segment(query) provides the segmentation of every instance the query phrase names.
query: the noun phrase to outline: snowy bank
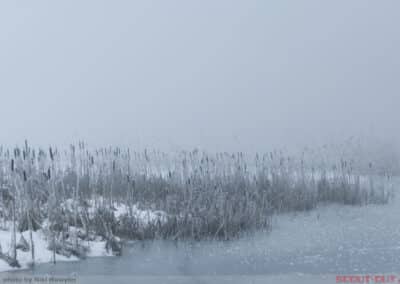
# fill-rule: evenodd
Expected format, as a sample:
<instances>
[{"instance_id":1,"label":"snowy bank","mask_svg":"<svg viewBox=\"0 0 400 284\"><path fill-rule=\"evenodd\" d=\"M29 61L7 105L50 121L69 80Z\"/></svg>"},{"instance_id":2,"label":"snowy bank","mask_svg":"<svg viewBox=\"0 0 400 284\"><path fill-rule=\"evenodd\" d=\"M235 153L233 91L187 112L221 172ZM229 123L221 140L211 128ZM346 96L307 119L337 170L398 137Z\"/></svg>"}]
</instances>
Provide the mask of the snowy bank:
<instances>
[{"instance_id":1,"label":"snowy bank","mask_svg":"<svg viewBox=\"0 0 400 284\"><path fill-rule=\"evenodd\" d=\"M139 209L139 205L134 205L130 207L123 204L114 203L112 207L112 212L115 217L117 222L123 217L127 215L131 216L137 220L143 229L157 222L165 222L167 217L166 213L162 211L146 210ZM44 229L41 229L32 233L34 246L35 264L46 263L53 262L53 251L48 247L51 242L48 234L46 234ZM112 250L107 248L107 241L101 236L91 234L91 239L79 239L79 243L89 250L85 255L87 257L113 256ZM17 249L17 259L21 267L19 268L13 268L4 260L0 258L0 272L21 269L28 269L32 264L32 257L31 250L25 251ZM0 230L0 244L1 248L0 252L7 256L11 256L12 240L11 223L9 222L3 225L6 229ZM73 226L68 226L68 234L71 236L70 241L77 236L83 236L84 232L83 228L77 228ZM67 256L56 253L56 262L63 261L77 261L80 259L73 255ZM71 199L67 199L61 206L64 210L73 211L76 203ZM96 212L94 200L89 200L87 209L91 218ZM18 242L22 235L25 240L29 240L29 230L21 233L17 233L16 240ZM48 228L48 219L42 223L42 228ZM78 212L82 214L83 208L78 204ZM119 237L115 237L118 241Z\"/></svg>"},{"instance_id":2,"label":"snowy bank","mask_svg":"<svg viewBox=\"0 0 400 284\"><path fill-rule=\"evenodd\" d=\"M53 252L48 249L48 241L45 235L41 229L37 231L32 233L35 249L35 264L45 263L49 262L53 262ZM19 268L14 268L10 267L8 263L3 260L0 260L0 272L13 270L20 269L25 269L29 268L32 264L32 260L31 251L27 251L17 250L17 259L21 267ZM110 256L111 254L106 251L105 246L106 241L90 241L85 243L88 245L89 249L88 257L105 256ZM2 252L9 255L11 251L11 235L10 231L0 231L0 243L2 248ZM56 261L76 261L80 259L74 256L67 257L56 253ZM29 232L17 233L17 240L19 240L22 234L27 240Z\"/></svg>"}]
</instances>

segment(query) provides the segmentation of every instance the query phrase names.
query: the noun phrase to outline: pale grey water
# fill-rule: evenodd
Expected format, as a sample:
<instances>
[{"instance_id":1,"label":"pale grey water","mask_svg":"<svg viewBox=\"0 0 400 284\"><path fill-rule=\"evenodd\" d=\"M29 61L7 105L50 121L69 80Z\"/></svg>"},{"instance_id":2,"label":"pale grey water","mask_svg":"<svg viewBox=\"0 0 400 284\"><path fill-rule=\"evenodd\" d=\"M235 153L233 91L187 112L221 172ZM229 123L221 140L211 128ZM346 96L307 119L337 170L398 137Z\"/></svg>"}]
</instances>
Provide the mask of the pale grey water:
<instances>
[{"instance_id":1,"label":"pale grey water","mask_svg":"<svg viewBox=\"0 0 400 284\"><path fill-rule=\"evenodd\" d=\"M65 275L75 273L80 276L103 275L109 276L114 275L138 276L151 275L167 276L210 275L252 275L304 273L309 274L343 274L366 273L387 273L396 272L400 266L399 248L394 249L389 243L385 249L380 246L366 249L354 247L340 252L336 249L321 251L285 252L279 255L268 255L262 246L256 254L254 249L258 245L263 245L263 241L258 244L256 239L235 241L229 243L217 242L206 242L192 243L188 242L156 241L142 242L126 245L123 257L107 257L91 258L78 262L62 262L55 264L42 264L29 271L28 274L41 275L46 274Z\"/></svg>"}]
</instances>

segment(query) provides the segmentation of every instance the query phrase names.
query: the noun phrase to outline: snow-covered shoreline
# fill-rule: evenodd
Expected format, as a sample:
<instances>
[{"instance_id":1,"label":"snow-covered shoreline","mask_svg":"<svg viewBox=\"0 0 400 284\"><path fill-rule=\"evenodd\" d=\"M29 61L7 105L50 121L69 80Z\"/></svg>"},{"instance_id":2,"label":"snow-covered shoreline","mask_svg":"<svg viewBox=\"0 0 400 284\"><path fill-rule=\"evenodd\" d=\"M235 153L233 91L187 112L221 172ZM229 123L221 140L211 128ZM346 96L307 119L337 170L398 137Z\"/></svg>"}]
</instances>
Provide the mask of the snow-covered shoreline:
<instances>
[{"instance_id":1,"label":"snow-covered shoreline","mask_svg":"<svg viewBox=\"0 0 400 284\"><path fill-rule=\"evenodd\" d=\"M35 246L35 264L48 263L53 262L53 252L48 249L48 242L45 235L41 229L37 231L32 233L33 239ZM15 267L11 267L7 262L0 260L0 272L11 271L16 270L27 269L32 266L32 262L31 251L27 251L17 250L17 259L21 267L19 268ZM85 245L88 245L89 251L86 256L89 257L112 256L112 252L107 252L105 245L106 245L106 241L85 241ZM7 248L11 247L11 235L10 231L5 231L3 229L0 233L0 242L2 246L3 253L7 253L6 247ZM72 255L69 257L60 254L56 254L56 262L65 261L78 261L81 260L77 257ZM22 234L26 239L29 232L17 233L17 238L18 240Z\"/></svg>"},{"instance_id":2,"label":"snow-covered shoreline","mask_svg":"<svg viewBox=\"0 0 400 284\"><path fill-rule=\"evenodd\" d=\"M130 208L123 204L114 203L113 208L114 215L117 220L129 213L136 218L143 228L159 221L164 222L166 218L166 212L149 210L140 210L136 204ZM42 229L32 232L32 237L35 249L35 264L49 263L53 262L53 251L49 247L49 235ZM107 242L103 237L97 236L90 240L79 240L80 244L84 245L88 250L84 257L101 257L114 255L111 249L108 250L106 246ZM17 249L17 257L20 267L12 267L4 260L0 258L0 272L28 269L32 266L32 256L31 251L24 251ZM12 240L11 223L6 224L7 229L0 229L0 242L1 248L0 252L6 255L11 255ZM79 257L72 255L68 257L67 256L56 253L56 262L69 261L80 261ZM73 200L69 199L62 205L64 209L72 210L74 204ZM24 239L29 240L29 231L17 233L16 238L18 242L22 235ZM75 234L79 232L83 234L81 229L77 229L71 226L68 229L70 234L76 236ZM89 201L90 214L94 214L94 200ZM47 227L47 222L44 222L43 227Z\"/></svg>"}]
</instances>

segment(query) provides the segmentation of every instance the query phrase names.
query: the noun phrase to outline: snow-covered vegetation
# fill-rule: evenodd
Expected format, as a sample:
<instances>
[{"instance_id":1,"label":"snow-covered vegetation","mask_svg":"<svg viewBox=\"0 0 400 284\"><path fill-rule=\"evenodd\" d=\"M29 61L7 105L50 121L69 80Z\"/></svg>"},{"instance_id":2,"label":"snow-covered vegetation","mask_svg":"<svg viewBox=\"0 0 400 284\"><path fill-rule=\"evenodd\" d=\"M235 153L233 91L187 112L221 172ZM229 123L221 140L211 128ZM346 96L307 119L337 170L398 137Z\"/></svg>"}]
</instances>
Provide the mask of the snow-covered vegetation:
<instances>
[{"instance_id":1,"label":"snow-covered vegetation","mask_svg":"<svg viewBox=\"0 0 400 284\"><path fill-rule=\"evenodd\" d=\"M340 158L336 160L319 158L305 152L299 157L291 157L277 151L250 158L242 153L219 153L213 154L197 151L169 154L153 151L134 152L117 148L89 149L83 142L66 150L51 148L33 150L26 141L25 146L12 149L0 148L0 213L2 228L0 234L1 258L11 266L16 267L45 259L53 261L78 258L105 253L121 254L121 239L152 239L157 238L180 239L231 239L243 232L270 229L272 215L284 212L311 210L320 204L333 203L349 205L382 204L388 203L392 195L390 169L375 171L373 162L369 162Z\"/></svg>"}]
</instances>

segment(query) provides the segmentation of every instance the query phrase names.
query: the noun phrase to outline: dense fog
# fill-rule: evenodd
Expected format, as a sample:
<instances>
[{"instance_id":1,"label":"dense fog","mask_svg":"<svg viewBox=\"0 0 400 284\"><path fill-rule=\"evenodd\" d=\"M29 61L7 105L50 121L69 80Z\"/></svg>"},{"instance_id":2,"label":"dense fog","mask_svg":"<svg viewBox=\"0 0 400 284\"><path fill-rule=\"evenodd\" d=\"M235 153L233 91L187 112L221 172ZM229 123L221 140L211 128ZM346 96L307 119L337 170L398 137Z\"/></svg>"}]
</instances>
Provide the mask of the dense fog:
<instances>
[{"instance_id":1,"label":"dense fog","mask_svg":"<svg viewBox=\"0 0 400 284\"><path fill-rule=\"evenodd\" d=\"M0 3L0 55L1 143L9 145L22 144L26 137L32 145L65 144L82 139L95 146L110 145L128 145L134 147L154 147L166 150L201 148L213 151L268 151L272 148L293 148L331 143L341 143L352 137L363 140L379 141L383 144L394 144L399 141L398 120L399 94L400 38L398 33L400 1L343 1L339 2L299 1L121 1L96 1L79 1L5 1Z\"/></svg>"}]
</instances>

